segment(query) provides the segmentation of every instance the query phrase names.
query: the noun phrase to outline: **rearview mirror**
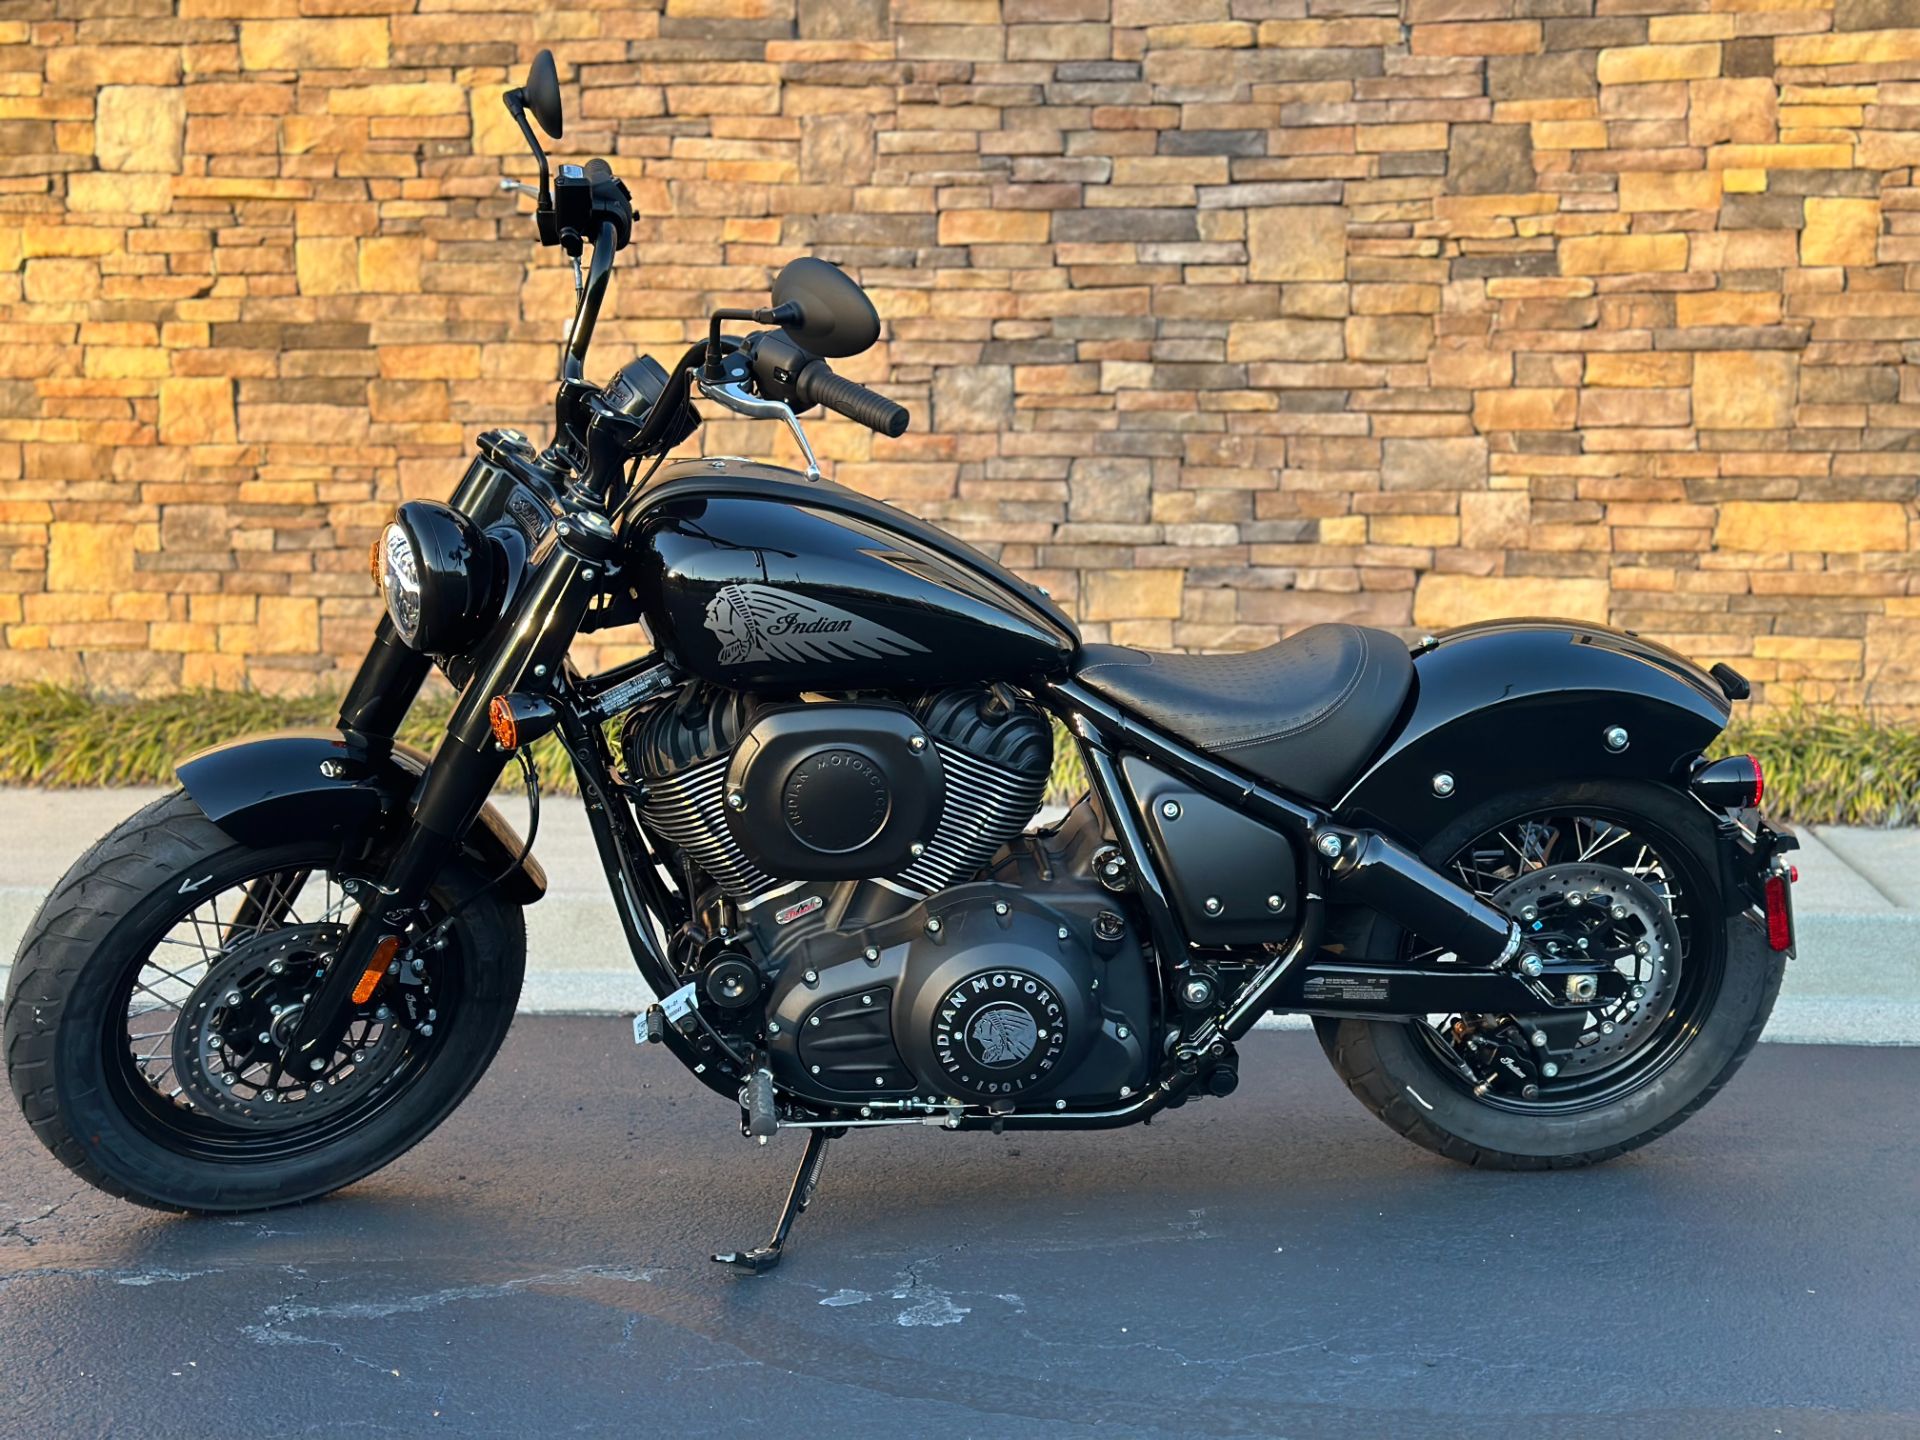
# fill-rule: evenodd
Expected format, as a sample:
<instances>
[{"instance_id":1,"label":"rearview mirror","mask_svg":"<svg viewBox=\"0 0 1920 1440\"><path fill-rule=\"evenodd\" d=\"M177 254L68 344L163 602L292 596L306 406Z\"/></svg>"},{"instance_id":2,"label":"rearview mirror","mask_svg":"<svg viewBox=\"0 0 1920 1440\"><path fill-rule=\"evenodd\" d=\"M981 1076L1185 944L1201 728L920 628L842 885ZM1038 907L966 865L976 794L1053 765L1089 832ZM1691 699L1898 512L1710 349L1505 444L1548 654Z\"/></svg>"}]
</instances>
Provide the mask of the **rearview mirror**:
<instances>
[{"instance_id":1,"label":"rearview mirror","mask_svg":"<svg viewBox=\"0 0 1920 1440\"><path fill-rule=\"evenodd\" d=\"M816 356L833 359L854 356L867 350L879 339L880 321L872 302L861 287L836 266L817 258L801 257L785 265L771 286L775 310L793 306L792 318L780 319L781 327L796 344Z\"/></svg>"},{"instance_id":2,"label":"rearview mirror","mask_svg":"<svg viewBox=\"0 0 1920 1440\"><path fill-rule=\"evenodd\" d=\"M532 62L524 88L527 105L540 127L551 139L558 140L563 137L563 109L555 62L551 51L542 48Z\"/></svg>"}]
</instances>

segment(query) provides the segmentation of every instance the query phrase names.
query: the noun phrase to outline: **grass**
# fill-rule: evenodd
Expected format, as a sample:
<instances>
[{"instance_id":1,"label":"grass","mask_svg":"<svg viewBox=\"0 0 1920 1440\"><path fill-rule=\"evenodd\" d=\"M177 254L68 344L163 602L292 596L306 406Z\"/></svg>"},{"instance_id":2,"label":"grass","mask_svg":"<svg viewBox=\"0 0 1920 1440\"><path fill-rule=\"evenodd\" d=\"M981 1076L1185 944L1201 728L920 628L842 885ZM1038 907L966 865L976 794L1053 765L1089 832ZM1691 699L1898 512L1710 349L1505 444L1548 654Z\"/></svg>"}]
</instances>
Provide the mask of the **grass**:
<instances>
[{"instance_id":1,"label":"grass","mask_svg":"<svg viewBox=\"0 0 1920 1440\"><path fill-rule=\"evenodd\" d=\"M168 784L177 760L227 739L282 729L332 726L338 702L324 698L292 699L241 693L202 692L114 702L51 686L0 687L0 784L56 788ZM1739 718L1715 753L1751 752L1760 757L1767 772L1767 812L1788 821L1879 826L1920 824L1920 725L1893 721L1862 711L1829 711L1798 706ZM447 719L451 698L428 694L415 706L401 737L430 751ZM1085 787L1079 752L1055 726L1056 761L1048 799L1065 802ZM576 783L555 739L547 736L535 749L543 784L550 793L574 793ZM502 785L517 786L517 770L508 770Z\"/></svg>"}]
</instances>

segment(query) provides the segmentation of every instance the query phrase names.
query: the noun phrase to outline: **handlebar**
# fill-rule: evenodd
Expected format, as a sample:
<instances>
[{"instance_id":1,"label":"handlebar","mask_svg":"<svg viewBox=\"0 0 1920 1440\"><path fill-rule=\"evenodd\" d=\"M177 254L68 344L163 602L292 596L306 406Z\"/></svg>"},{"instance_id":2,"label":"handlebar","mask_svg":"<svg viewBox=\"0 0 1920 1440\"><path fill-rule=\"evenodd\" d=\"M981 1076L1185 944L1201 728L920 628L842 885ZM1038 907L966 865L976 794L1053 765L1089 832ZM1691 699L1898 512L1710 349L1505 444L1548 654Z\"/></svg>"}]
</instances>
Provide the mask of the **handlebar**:
<instances>
[{"instance_id":1,"label":"handlebar","mask_svg":"<svg viewBox=\"0 0 1920 1440\"><path fill-rule=\"evenodd\" d=\"M805 404L818 404L891 438L900 436L909 427L911 416L907 409L881 394L834 373L824 360L815 359L803 367L792 382L793 393Z\"/></svg>"},{"instance_id":2,"label":"handlebar","mask_svg":"<svg viewBox=\"0 0 1920 1440\"><path fill-rule=\"evenodd\" d=\"M615 221L603 220L593 246L591 262L567 340L562 362L561 380L578 380L583 377L585 359L612 272L618 237Z\"/></svg>"}]
</instances>

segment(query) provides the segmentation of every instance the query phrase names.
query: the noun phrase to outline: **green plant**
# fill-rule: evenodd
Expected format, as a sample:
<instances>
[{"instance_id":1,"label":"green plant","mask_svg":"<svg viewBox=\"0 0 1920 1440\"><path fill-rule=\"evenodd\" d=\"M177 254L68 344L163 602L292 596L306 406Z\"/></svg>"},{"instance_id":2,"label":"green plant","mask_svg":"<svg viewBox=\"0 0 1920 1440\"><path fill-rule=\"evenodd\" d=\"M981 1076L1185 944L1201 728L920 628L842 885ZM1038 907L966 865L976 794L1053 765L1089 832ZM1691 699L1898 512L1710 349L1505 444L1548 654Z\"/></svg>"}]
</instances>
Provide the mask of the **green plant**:
<instances>
[{"instance_id":1,"label":"green plant","mask_svg":"<svg viewBox=\"0 0 1920 1440\"><path fill-rule=\"evenodd\" d=\"M330 698L280 698L247 693L196 692L127 701L107 700L52 686L0 687L0 784L69 787L167 784L178 761L200 749L249 734L332 725L338 704ZM1715 755L1751 751L1761 759L1768 778L1767 811L1797 822L1885 825L1920 824L1920 725L1897 722L1862 711L1824 711L1798 706L1741 717L1714 748ZM1047 794L1048 803L1069 804L1087 785L1081 754L1065 730L1056 724L1054 767ZM425 694L404 725L401 739L430 751L445 725L452 701L443 691ZM551 793L575 793L575 778L555 738L549 735L534 748L544 787ZM518 786L517 768L503 775L503 788Z\"/></svg>"},{"instance_id":2,"label":"green plant","mask_svg":"<svg viewBox=\"0 0 1920 1440\"><path fill-rule=\"evenodd\" d=\"M1714 748L1715 754L1748 752L1760 759L1766 776L1765 811L1786 821L1890 827L1920 823L1920 724L1895 722L1862 710L1822 710L1797 702L1788 708L1740 716Z\"/></svg>"}]
</instances>

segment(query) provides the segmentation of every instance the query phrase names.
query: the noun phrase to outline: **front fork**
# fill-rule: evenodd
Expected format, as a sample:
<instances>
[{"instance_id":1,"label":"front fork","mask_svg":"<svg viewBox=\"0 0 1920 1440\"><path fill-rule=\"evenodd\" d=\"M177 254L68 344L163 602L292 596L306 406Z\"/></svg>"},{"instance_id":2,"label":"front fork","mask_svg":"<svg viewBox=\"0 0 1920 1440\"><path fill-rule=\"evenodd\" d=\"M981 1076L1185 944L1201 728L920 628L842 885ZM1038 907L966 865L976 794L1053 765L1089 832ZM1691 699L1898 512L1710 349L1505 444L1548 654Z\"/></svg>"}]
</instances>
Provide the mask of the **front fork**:
<instances>
[{"instance_id":1,"label":"front fork","mask_svg":"<svg viewBox=\"0 0 1920 1440\"><path fill-rule=\"evenodd\" d=\"M411 799L411 821L371 895L363 892L361 908L303 1011L288 1048L285 1066L295 1074L324 1067L354 1014L354 990L376 965L382 942L405 933L417 921L432 882L458 852L462 838L488 798L509 757L493 738L488 710L494 697L516 691L549 689L599 587L600 560L554 541L487 641L458 700L445 734ZM415 698L431 661L404 646L385 619L343 705L340 724L350 741L375 749L390 748L395 730Z\"/></svg>"}]
</instances>

